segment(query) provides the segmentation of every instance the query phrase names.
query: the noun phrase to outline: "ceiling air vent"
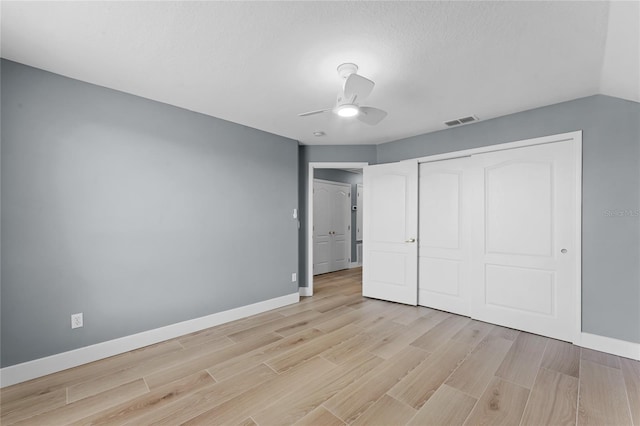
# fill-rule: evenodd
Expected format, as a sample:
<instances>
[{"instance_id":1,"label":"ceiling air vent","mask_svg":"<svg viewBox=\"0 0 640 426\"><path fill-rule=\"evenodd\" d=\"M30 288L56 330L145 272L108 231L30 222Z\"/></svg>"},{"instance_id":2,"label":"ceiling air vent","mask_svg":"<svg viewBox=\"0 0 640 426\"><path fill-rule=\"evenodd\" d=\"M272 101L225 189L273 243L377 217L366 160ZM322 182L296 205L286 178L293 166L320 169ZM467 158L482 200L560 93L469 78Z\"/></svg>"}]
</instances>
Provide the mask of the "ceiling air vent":
<instances>
[{"instance_id":1,"label":"ceiling air vent","mask_svg":"<svg viewBox=\"0 0 640 426\"><path fill-rule=\"evenodd\" d=\"M447 121L443 123L449 127L451 127L476 121L479 119L475 116L469 116L449 121Z\"/></svg>"}]
</instances>

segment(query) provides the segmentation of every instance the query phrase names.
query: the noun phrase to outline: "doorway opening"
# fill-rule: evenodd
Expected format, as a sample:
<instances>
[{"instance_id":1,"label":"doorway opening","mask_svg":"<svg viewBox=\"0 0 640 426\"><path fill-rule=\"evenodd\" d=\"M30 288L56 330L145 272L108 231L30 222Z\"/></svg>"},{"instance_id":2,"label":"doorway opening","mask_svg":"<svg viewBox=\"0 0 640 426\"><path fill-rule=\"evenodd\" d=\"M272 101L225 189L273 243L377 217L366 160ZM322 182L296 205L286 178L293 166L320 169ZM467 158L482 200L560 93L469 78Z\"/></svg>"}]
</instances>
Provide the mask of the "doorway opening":
<instances>
[{"instance_id":1,"label":"doorway opening","mask_svg":"<svg viewBox=\"0 0 640 426\"><path fill-rule=\"evenodd\" d=\"M323 180L332 180L329 170L331 169L362 176L362 169L369 164L365 162L313 162L309 164L307 195L307 209L306 213L307 231L307 245L306 276L307 287L300 287L300 292L301 296L313 296L314 269L314 228L315 224L314 213L314 183L319 177ZM357 258L358 245L357 244L356 235L358 228L353 223L349 223L350 229L348 230L350 235L349 267L358 261L351 261ZM352 218L357 217L357 208L353 210L353 206L357 206L357 185L352 185L351 195L349 203ZM360 242L362 237L360 232Z\"/></svg>"}]
</instances>

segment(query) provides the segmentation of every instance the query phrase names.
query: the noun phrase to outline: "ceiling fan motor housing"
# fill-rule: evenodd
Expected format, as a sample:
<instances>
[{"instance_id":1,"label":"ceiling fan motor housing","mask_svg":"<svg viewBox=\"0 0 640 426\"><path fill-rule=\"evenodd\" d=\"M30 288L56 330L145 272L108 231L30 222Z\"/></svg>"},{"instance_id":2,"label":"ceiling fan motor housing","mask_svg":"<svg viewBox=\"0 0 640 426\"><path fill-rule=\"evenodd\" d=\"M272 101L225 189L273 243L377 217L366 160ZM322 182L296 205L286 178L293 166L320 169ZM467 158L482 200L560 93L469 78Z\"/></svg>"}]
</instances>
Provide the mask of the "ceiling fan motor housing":
<instances>
[{"instance_id":1,"label":"ceiling fan motor housing","mask_svg":"<svg viewBox=\"0 0 640 426\"><path fill-rule=\"evenodd\" d=\"M338 74L339 74L341 78L346 79L349 75L357 73L358 69L357 65L353 63L343 63L337 67Z\"/></svg>"}]
</instances>

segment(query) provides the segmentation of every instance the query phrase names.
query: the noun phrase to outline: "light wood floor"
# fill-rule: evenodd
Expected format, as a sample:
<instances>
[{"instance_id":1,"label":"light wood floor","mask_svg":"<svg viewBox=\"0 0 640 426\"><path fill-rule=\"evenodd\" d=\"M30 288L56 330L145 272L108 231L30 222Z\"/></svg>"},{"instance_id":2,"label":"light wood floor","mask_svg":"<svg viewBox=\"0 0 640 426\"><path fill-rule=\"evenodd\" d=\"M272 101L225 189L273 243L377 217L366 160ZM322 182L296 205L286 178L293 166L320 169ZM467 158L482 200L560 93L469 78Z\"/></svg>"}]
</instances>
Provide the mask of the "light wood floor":
<instances>
[{"instance_id":1,"label":"light wood floor","mask_svg":"<svg viewBox=\"0 0 640 426\"><path fill-rule=\"evenodd\" d=\"M4 389L1 393L1 423L53 425L72 424L143 424L316 425L428 425L479 424L536 425L640 425L640 362L575 347L570 344L425 308L407 306L361 298L361 270L353 269L315 278L316 295L300 303Z\"/></svg>"}]
</instances>

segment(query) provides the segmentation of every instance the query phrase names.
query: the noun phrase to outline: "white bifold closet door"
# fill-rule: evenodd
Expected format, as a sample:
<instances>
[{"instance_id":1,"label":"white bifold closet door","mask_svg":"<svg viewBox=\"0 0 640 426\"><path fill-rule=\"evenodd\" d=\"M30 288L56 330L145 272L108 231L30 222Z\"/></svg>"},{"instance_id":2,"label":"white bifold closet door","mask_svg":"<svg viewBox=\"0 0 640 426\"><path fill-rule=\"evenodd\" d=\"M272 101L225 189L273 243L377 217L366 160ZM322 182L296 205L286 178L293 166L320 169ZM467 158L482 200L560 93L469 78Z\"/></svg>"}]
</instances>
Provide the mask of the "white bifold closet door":
<instances>
[{"instance_id":1,"label":"white bifold closet door","mask_svg":"<svg viewBox=\"0 0 640 426\"><path fill-rule=\"evenodd\" d=\"M469 286L470 250L471 236L470 231L469 178L470 157L459 158L420 164L419 197L419 289L418 304L467 316L469 315L470 295Z\"/></svg>"},{"instance_id":2,"label":"white bifold closet door","mask_svg":"<svg viewBox=\"0 0 640 426\"><path fill-rule=\"evenodd\" d=\"M420 187L419 304L463 315L484 321L568 341L572 340L575 321L577 253L575 242L576 189L572 140L480 154L469 157L420 164Z\"/></svg>"},{"instance_id":3,"label":"white bifold closet door","mask_svg":"<svg viewBox=\"0 0 640 426\"><path fill-rule=\"evenodd\" d=\"M471 316L477 319L559 339L571 341L575 333L577 261L576 236L576 182L574 166L573 141L565 141L475 155L469 177L471 214L472 245L469 286L471 290Z\"/></svg>"},{"instance_id":4,"label":"white bifold closet door","mask_svg":"<svg viewBox=\"0 0 640 426\"><path fill-rule=\"evenodd\" d=\"M418 178L418 165L416 160L365 167L363 171L363 184L366 189L363 201L363 224L364 228L363 239L363 296L413 305L417 305L417 275L418 271L417 260Z\"/></svg>"}]
</instances>

